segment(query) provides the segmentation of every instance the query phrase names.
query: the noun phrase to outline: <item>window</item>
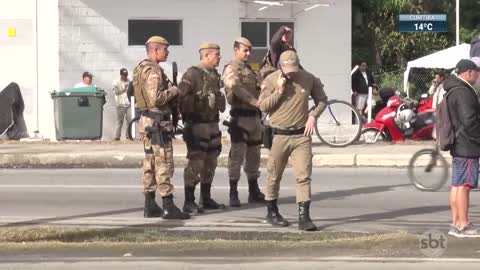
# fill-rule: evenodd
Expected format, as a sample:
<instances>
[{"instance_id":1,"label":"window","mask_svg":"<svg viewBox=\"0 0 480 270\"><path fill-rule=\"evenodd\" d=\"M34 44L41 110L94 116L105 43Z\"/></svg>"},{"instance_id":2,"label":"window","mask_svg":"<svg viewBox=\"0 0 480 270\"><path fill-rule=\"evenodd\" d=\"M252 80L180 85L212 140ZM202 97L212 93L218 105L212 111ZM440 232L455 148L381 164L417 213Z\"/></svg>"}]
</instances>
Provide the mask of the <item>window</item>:
<instances>
[{"instance_id":1,"label":"window","mask_svg":"<svg viewBox=\"0 0 480 270\"><path fill-rule=\"evenodd\" d=\"M270 45L271 39L276 32L281 26L285 25L293 30L294 30L294 22L284 22L246 21L241 23L241 30L242 36L250 40L253 46L250 58L250 64L254 69L258 70L260 64L267 52ZM292 39L292 44L294 41Z\"/></svg>"},{"instance_id":2,"label":"window","mask_svg":"<svg viewBox=\"0 0 480 270\"><path fill-rule=\"evenodd\" d=\"M128 20L128 45L144 45L147 40L152 36L158 35L163 37L167 39L171 45L183 45L182 28L182 20L140 20Z\"/></svg>"},{"instance_id":3,"label":"window","mask_svg":"<svg viewBox=\"0 0 480 270\"><path fill-rule=\"evenodd\" d=\"M251 42L253 47L267 47L268 43L266 39L267 35L267 22L242 22L241 30L242 34L242 36L247 38Z\"/></svg>"}]
</instances>

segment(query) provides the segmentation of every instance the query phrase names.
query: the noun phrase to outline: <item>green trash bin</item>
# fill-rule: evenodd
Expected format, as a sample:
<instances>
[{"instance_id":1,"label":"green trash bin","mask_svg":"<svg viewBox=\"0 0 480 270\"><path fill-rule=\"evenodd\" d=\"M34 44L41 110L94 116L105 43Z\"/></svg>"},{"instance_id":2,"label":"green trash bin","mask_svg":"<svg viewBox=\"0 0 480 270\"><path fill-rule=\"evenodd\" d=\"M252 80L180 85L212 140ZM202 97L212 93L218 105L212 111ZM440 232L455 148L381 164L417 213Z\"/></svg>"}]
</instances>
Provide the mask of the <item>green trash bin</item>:
<instances>
[{"instance_id":1,"label":"green trash bin","mask_svg":"<svg viewBox=\"0 0 480 270\"><path fill-rule=\"evenodd\" d=\"M54 113L56 136L56 140L98 140L102 138L103 116L103 107L105 103L105 91L92 86L77 88L68 88L61 91L54 91L50 94L54 102Z\"/></svg>"}]
</instances>

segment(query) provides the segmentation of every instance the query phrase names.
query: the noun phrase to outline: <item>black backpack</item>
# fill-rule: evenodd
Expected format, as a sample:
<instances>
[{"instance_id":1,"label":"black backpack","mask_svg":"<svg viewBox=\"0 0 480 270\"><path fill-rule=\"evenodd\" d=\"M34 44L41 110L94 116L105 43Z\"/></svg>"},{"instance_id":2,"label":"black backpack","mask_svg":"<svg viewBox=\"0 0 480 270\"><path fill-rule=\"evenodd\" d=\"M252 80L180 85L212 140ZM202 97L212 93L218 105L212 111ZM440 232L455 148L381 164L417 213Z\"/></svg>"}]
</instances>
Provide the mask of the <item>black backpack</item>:
<instances>
[{"instance_id":1,"label":"black backpack","mask_svg":"<svg viewBox=\"0 0 480 270\"><path fill-rule=\"evenodd\" d=\"M453 126L451 122L451 119L448 106L447 98L453 91L457 89L461 89L461 87L455 87L449 91L445 94L442 100L437 107L436 112L436 130L437 144L440 150L445 151L451 150L452 147L456 141L458 135L458 131L455 131Z\"/></svg>"}]
</instances>

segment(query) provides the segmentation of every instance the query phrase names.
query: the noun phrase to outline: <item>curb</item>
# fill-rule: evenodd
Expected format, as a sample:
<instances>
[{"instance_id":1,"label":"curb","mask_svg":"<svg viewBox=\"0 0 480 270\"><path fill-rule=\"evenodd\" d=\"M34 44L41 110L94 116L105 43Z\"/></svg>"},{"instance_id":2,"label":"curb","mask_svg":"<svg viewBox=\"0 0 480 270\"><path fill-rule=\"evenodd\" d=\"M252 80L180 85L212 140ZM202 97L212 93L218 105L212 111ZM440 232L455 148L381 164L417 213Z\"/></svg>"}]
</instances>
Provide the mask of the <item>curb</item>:
<instances>
[{"instance_id":1,"label":"curb","mask_svg":"<svg viewBox=\"0 0 480 270\"><path fill-rule=\"evenodd\" d=\"M139 168L142 166L144 157L143 153L139 153L122 155L117 155L105 153L82 154L68 153L48 153L43 154L8 154L0 156L0 168ZM314 154L312 161L312 167L407 167L412 155L408 154ZM185 167L188 161L184 154L174 154L174 164L178 167ZM218 167L227 167L228 163L228 155L220 155L218 159ZM266 169L268 155L261 155L261 167ZM291 167L290 161L288 166ZM446 159L450 162L450 158Z\"/></svg>"}]
</instances>

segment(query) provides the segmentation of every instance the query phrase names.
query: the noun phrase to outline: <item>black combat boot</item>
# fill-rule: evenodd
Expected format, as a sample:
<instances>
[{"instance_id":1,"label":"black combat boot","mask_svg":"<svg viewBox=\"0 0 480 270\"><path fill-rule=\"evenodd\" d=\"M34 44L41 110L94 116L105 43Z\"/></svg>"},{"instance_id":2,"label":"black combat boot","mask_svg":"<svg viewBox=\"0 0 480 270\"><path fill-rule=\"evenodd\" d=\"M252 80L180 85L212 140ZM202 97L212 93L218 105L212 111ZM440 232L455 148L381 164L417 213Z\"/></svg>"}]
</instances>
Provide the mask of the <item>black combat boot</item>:
<instances>
[{"instance_id":1,"label":"black combat boot","mask_svg":"<svg viewBox=\"0 0 480 270\"><path fill-rule=\"evenodd\" d=\"M299 207L299 215L298 226L299 230L310 231L315 231L318 229L317 228L310 218L309 210L311 201L306 201L298 203Z\"/></svg>"},{"instance_id":2,"label":"black combat boot","mask_svg":"<svg viewBox=\"0 0 480 270\"><path fill-rule=\"evenodd\" d=\"M265 201L265 197L263 193L262 194L259 188L257 179L249 179L248 181L249 187L249 191L248 202L251 203L264 203Z\"/></svg>"},{"instance_id":3,"label":"black combat boot","mask_svg":"<svg viewBox=\"0 0 480 270\"><path fill-rule=\"evenodd\" d=\"M192 214L196 214L203 213L204 211L202 207L195 203L195 197L194 195L195 191L195 187L185 187L185 200L183 208L183 212Z\"/></svg>"},{"instance_id":4,"label":"black combat boot","mask_svg":"<svg viewBox=\"0 0 480 270\"><path fill-rule=\"evenodd\" d=\"M203 209L207 210L211 210L224 209L226 205L222 204L219 204L211 198L211 183L201 183L201 194L200 203L203 207Z\"/></svg>"},{"instance_id":5,"label":"black combat boot","mask_svg":"<svg viewBox=\"0 0 480 270\"><path fill-rule=\"evenodd\" d=\"M237 190L238 184L238 180L230 180L230 192L229 196L230 200L229 203L230 207L241 207L241 204L238 195L238 188Z\"/></svg>"},{"instance_id":6,"label":"black combat boot","mask_svg":"<svg viewBox=\"0 0 480 270\"><path fill-rule=\"evenodd\" d=\"M176 206L175 205L173 201L173 195L169 195L169 196L162 197L163 209L164 207L163 214L163 218L166 219L181 219L181 220L190 218L190 216L188 213L184 213Z\"/></svg>"},{"instance_id":7,"label":"black combat boot","mask_svg":"<svg viewBox=\"0 0 480 270\"><path fill-rule=\"evenodd\" d=\"M267 209L268 210L266 218L266 222L271 224L274 226L284 227L289 226L289 222L281 216L278 210L277 204L277 200L275 199L276 200L266 201Z\"/></svg>"},{"instance_id":8,"label":"black combat boot","mask_svg":"<svg viewBox=\"0 0 480 270\"><path fill-rule=\"evenodd\" d=\"M161 217L163 213L163 211L157 204L155 200L155 191L151 191L153 192L147 192L143 195L145 195L144 218L150 218Z\"/></svg>"}]
</instances>

